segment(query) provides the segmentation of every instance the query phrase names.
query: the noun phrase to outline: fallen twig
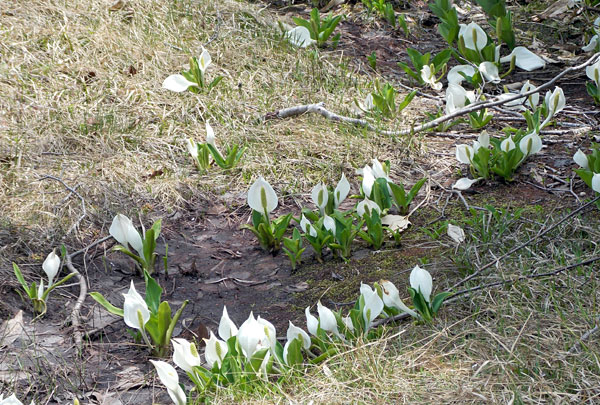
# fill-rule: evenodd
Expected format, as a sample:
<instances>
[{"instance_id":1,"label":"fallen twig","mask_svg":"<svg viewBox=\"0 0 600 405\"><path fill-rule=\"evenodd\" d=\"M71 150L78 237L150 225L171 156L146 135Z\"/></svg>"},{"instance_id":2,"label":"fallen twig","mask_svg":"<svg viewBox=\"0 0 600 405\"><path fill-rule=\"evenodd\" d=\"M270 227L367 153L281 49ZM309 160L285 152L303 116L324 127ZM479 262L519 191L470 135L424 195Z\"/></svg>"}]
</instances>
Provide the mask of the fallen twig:
<instances>
[{"instance_id":1,"label":"fallen twig","mask_svg":"<svg viewBox=\"0 0 600 405\"><path fill-rule=\"evenodd\" d=\"M326 109L323 102L312 104L300 105L283 109L268 113L262 118L265 120L287 118L308 113L317 113L330 120L337 121L360 126L385 135L398 136L413 134L438 126L440 124L466 114L488 108L493 108L514 101L521 99L533 94L538 93L549 88L553 85L560 79L569 73L580 70L596 62L600 54L599 52L590 57L587 61L579 65L570 67L564 70L550 80L535 88L522 94L518 93L506 98L493 101L481 102L477 102L466 106L451 113L415 127L399 131L381 130L375 127L367 121L363 119L353 118L339 115Z\"/></svg>"}]
</instances>

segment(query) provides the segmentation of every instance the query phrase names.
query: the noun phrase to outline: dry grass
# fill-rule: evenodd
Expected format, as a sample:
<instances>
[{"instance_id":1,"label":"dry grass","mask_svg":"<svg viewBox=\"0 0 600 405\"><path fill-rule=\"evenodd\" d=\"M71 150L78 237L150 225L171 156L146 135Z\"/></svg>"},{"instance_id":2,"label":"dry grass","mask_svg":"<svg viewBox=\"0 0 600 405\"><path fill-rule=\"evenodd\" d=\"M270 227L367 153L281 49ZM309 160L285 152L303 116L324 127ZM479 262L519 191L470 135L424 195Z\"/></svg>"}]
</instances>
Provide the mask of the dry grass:
<instances>
[{"instance_id":1,"label":"dry grass","mask_svg":"<svg viewBox=\"0 0 600 405\"><path fill-rule=\"evenodd\" d=\"M407 143L421 147L420 140L396 140L333 124L315 116L263 123L257 119L265 113L292 105L323 101L338 113L348 114L354 98L364 96L369 79L358 75L337 50L320 53L297 51L282 41L273 23L276 18L261 6L233 1L195 1L133 0L117 11L110 11L111 2L90 0L34 0L27 2L8 0L2 4L0 27L0 229L0 271L9 274L8 261L25 256L34 261L64 237L81 241L106 235L106 223L116 212L156 216L222 196L233 206L244 204L244 191L258 174L265 176L283 196L305 195L318 180L336 181L342 170L349 177L372 158L390 159L400 173L411 164ZM520 403L598 403L600 395L600 368L597 335L586 341L580 354L567 352L594 323L598 312L598 283L593 264L550 279L528 280L474 294L447 307L433 325L401 325L402 334L351 350L308 371L308 377L293 377L280 388L269 387L252 395L229 389L220 390L215 401L222 403ZM491 282L558 266L597 254L598 218L587 214L502 263L477 281ZM474 239L444 262L452 261L452 272L436 272L438 287L449 286L465 275L456 269L471 270L537 232L540 221L555 221L558 214L526 212L529 222L520 221L500 238L495 227L488 242ZM215 168L207 175L199 175L186 155L185 138L204 139L204 120L210 120L220 144L243 143L249 147L240 167L227 174ZM206 42L214 60L208 76L224 75L224 80L211 94L171 93L160 88L165 76L178 72ZM446 152L429 142L430 159L442 162L431 175L445 181L453 171ZM88 214L73 234L65 234L81 214L80 202L58 182L39 179L46 175L58 176L84 197ZM447 214L474 234L484 228L464 222L461 206L448 206ZM389 125L398 127L419 105ZM436 270L436 258L430 258L430 270ZM433 208L427 216L438 217ZM163 175L150 176L159 169ZM438 210L446 199L440 197Z\"/></svg>"},{"instance_id":2,"label":"dry grass","mask_svg":"<svg viewBox=\"0 0 600 405\"><path fill-rule=\"evenodd\" d=\"M186 201L228 193L239 195L259 172L274 184L281 194L307 193L317 179L337 179L343 169L348 175L375 156L395 159L405 151L389 140L369 134L357 136L358 130L340 128L316 117L261 124L257 119L267 112L301 103L323 101L343 112L362 91L365 81L353 74L338 53L315 54L297 51L281 40L270 13L255 6L231 1L218 2L188 1L130 1L122 10L110 11L110 2L72 1L30 1L26 7L14 0L5 5L0 37L3 59L0 68L0 131L1 141L0 209L3 213L3 226L31 230L30 236L62 237L80 214L79 200L69 197L60 183L37 180L46 174L57 176L79 191L86 201L89 215L80 226L79 238L117 212L165 212L185 206ZM214 168L207 176L198 174L186 155L185 138L204 139L204 120L212 122L220 144L245 143L249 148L239 169L228 175ZM207 42L214 61L208 77L225 76L221 84L211 94L171 93L160 87L167 74L178 73ZM159 170L164 174L153 178L152 173Z\"/></svg>"}]
</instances>

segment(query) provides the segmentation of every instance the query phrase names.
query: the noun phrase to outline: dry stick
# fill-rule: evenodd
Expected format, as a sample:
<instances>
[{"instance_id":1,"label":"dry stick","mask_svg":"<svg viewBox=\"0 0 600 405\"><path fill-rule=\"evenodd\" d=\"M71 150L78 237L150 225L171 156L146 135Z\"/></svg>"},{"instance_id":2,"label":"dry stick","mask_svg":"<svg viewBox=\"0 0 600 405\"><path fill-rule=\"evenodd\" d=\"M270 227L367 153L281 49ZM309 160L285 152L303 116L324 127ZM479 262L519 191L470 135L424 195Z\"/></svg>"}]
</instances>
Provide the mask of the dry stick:
<instances>
[{"instance_id":1,"label":"dry stick","mask_svg":"<svg viewBox=\"0 0 600 405\"><path fill-rule=\"evenodd\" d=\"M583 63L566 69L547 82L527 92L516 94L507 98L494 101L473 103L450 114L445 115L421 125L400 131L380 130L375 127L365 120L338 115L326 109L323 102L314 104L300 105L283 109L273 112L268 113L262 118L266 120L280 118L280 119L287 118L307 113L317 113L330 120L342 122L364 127L370 130L386 135L396 136L399 135L407 135L423 131L434 127L442 123L466 114L488 108L492 108L513 101L525 98L533 94L538 93L552 86L560 79L569 73L580 70L596 62L600 53L596 53Z\"/></svg>"},{"instance_id":2,"label":"dry stick","mask_svg":"<svg viewBox=\"0 0 600 405\"><path fill-rule=\"evenodd\" d=\"M77 300L71 312L71 322L73 329L73 334L75 343L77 346L80 352L82 348L82 333L80 329L80 310L87 294L87 283L80 273L73 265L71 260L74 255L66 255L65 264L68 269L71 273L75 273L78 280L80 292ZM66 184L62 179L50 175L46 175L37 180L40 181L47 179L49 179L57 181L63 185L69 192L75 195L80 199L82 208L82 216L71 226L67 232L68 235L72 230L76 228L86 215L85 200L76 190Z\"/></svg>"},{"instance_id":3,"label":"dry stick","mask_svg":"<svg viewBox=\"0 0 600 405\"><path fill-rule=\"evenodd\" d=\"M483 271L495 265L505 258L519 250L527 246L537 239L546 234L594 203L600 199L600 195L589 202L575 210L551 226L543 230L525 242L513 248L506 253L483 266L467 277L455 284L451 289L454 289L472 279L478 275Z\"/></svg>"},{"instance_id":4,"label":"dry stick","mask_svg":"<svg viewBox=\"0 0 600 405\"><path fill-rule=\"evenodd\" d=\"M582 344L593 335L599 331L600 331L600 325L596 325L594 328L588 331L581 337L579 341L574 344L569 350L568 353L571 354L578 352L581 347ZM597 323L600 323L600 317L597 318Z\"/></svg>"}]
</instances>

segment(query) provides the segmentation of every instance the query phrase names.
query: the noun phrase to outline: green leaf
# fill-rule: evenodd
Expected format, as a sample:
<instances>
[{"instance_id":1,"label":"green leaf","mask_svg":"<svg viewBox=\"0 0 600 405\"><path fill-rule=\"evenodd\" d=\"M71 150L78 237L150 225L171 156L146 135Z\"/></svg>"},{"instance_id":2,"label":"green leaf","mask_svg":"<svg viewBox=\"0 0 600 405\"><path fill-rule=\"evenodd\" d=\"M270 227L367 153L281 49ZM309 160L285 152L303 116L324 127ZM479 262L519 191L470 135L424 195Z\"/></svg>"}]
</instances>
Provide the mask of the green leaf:
<instances>
[{"instance_id":1,"label":"green leaf","mask_svg":"<svg viewBox=\"0 0 600 405\"><path fill-rule=\"evenodd\" d=\"M31 294L30 293L30 289L23 276L17 264L13 262L13 269L16 277L22 287L30 298L33 298Z\"/></svg>"},{"instance_id":2,"label":"green leaf","mask_svg":"<svg viewBox=\"0 0 600 405\"><path fill-rule=\"evenodd\" d=\"M433 300L431 306L433 314L436 314L443 303L447 297L451 295L451 293L449 292L443 292L436 295Z\"/></svg>"},{"instance_id":3,"label":"green leaf","mask_svg":"<svg viewBox=\"0 0 600 405\"><path fill-rule=\"evenodd\" d=\"M160 300L162 292L162 288L160 286L150 275L147 271L144 271L145 282L146 286L145 297L145 301L149 308L152 314L156 315L160 304Z\"/></svg>"},{"instance_id":4,"label":"green leaf","mask_svg":"<svg viewBox=\"0 0 600 405\"><path fill-rule=\"evenodd\" d=\"M108 302L101 293L97 292L92 292L88 294L97 302L101 305L110 313L118 316L123 317L124 315L123 309L118 308Z\"/></svg>"},{"instance_id":5,"label":"green leaf","mask_svg":"<svg viewBox=\"0 0 600 405\"><path fill-rule=\"evenodd\" d=\"M164 301L159 304L157 319L157 325L160 338L159 341L154 342L158 345L162 346L170 343L165 339L167 331L171 322L171 309L169 303L166 301Z\"/></svg>"},{"instance_id":6,"label":"green leaf","mask_svg":"<svg viewBox=\"0 0 600 405\"><path fill-rule=\"evenodd\" d=\"M398 106L398 110L401 111L407 106L408 106L417 93L418 90L414 90L408 94Z\"/></svg>"},{"instance_id":7,"label":"green leaf","mask_svg":"<svg viewBox=\"0 0 600 405\"><path fill-rule=\"evenodd\" d=\"M78 274L76 273L71 273L64 277L64 278L48 287L44 292L41 298L44 302L47 298L50 292L55 288L65 283L69 280L74 276Z\"/></svg>"},{"instance_id":8,"label":"green leaf","mask_svg":"<svg viewBox=\"0 0 600 405\"><path fill-rule=\"evenodd\" d=\"M220 153L214 146L210 144L206 144L206 145L214 159L217 164L220 168L225 169L227 168L227 165L225 161Z\"/></svg>"},{"instance_id":9,"label":"green leaf","mask_svg":"<svg viewBox=\"0 0 600 405\"><path fill-rule=\"evenodd\" d=\"M302 342L298 339L293 339L288 346L287 357L286 362L288 366L292 367L298 364L303 364L303 357L301 351L302 346Z\"/></svg>"},{"instance_id":10,"label":"green leaf","mask_svg":"<svg viewBox=\"0 0 600 405\"><path fill-rule=\"evenodd\" d=\"M189 301L185 300L175 314L171 320L165 335L165 343L168 344L168 343L171 339L172 334L175 326L180 318L182 313L184 309L187 305Z\"/></svg>"},{"instance_id":11,"label":"green leaf","mask_svg":"<svg viewBox=\"0 0 600 405\"><path fill-rule=\"evenodd\" d=\"M152 266L154 251L156 247L156 240L157 236L155 236L155 232L154 228L149 228L145 233L143 241L143 250L146 267L147 272L153 271Z\"/></svg>"},{"instance_id":12,"label":"green leaf","mask_svg":"<svg viewBox=\"0 0 600 405\"><path fill-rule=\"evenodd\" d=\"M151 229L155 230L154 231L154 237L155 241L157 240L160 234L162 221L160 218L159 220L155 221Z\"/></svg>"}]
</instances>

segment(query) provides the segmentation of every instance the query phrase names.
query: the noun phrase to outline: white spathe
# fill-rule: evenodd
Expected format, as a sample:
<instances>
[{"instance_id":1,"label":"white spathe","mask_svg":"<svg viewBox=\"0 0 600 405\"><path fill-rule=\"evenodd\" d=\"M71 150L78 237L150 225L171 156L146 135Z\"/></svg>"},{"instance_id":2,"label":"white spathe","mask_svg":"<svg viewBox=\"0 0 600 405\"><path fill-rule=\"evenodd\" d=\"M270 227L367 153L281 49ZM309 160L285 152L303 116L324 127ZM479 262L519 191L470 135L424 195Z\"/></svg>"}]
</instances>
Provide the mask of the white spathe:
<instances>
[{"instance_id":1,"label":"white spathe","mask_svg":"<svg viewBox=\"0 0 600 405\"><path fill-rule=\"evenodd\" d=\"M459 37L462 37L464 40L465 47L472 50L480 52L487 44L488 39L485 31L477 24L473 22L467 25L460 23Z\"/></svg>"},{"instance_id":2,"label":"white spathe","mask_svg":"<svg viewBox=\"0 0 600 405\"><path fill-rule=\"evenodd\" d=\"M422 79L425 83L430 85L434 90L441 90L443 86L441 82L438 82L435 76L435 72L433 66L433 64L429 65L424 65L420 73Z\"/></svg>"},{"instance_id":3,"label":"white spathe","mask_svg":"<svg viewBox=\"0 0 600 405\"><path fill-rule=\"evenodd\" d=\"M500 83L501 79L499 76L498 68L494 62L484 61L479 66L479 70L487 81L495 84Z\"/></svg>"},{"instance_id":4,"label":"white spathe","mask_svg":"<svg viewBox=\"0 0 600 405\"><path fill-rule=\"evenodd\" d=\"M200 56L198 59L198 66L202 73L203 74L204 74L206 70L211 63L212 59L210 53L203 47L202 46L202 51Z\"/></svg>"},{"instance_id":5,"label":"white spathe","mask_svg":"<svg viewBox=\"0 0 600 405\"><path fill-rule=\"evenodd\" d=\"M238 332L238 329L234 322L229 318L226 306L224 306L223 309L222 316L220 320L218 329L218 333L221 338L226 341L232 336L236 336Z\"/></svg>"},{"instance_id":6,"label":"white spathe","mask_svg":"<svg viewBox=\"0 0 600 405\"><path fill-rule=\"evenodd\" d=\"M330 309L322 305L320 301L317 304L317 311L319 315L319 325L322 330L332 333L337 336L340 337L338 329L336 317Z\"/></svg>"},{"instance_id":7,"label":"white spathe","mask_svg":"<svg viewBox=\"0 0 600 405\"><path fill-rule=\"evenodd\" d=\"M289 320L289 324L286 336L287 340L290 341L296 339L300 340L304 349L307 350L311 347L311 340L309 336L305 331L300 328L296 326Z\"/></svg>"},{"instance_id":8,"label":"white spathe","mask_svg":"<svg viewBox=\"0 0 600 405\"><path fill-rule=\"evenodd\" d=\"M542 141L540 136L536 132L532 132L521 139L519 143L519 146L523 154L527 156L540 152L542 148Z\"/></svg>"},{"instance_id":9,"label":"white spathe","mask_svg":"<svg viewBox=\"0 0 600 405\"><path fill-rule=\"evenodd\" d=\"M596 33L590 40L587 45L581 48L582 50L586 52L590 52L595 51L598 47L599 41L600 43L599 37Z\"/></svg>"},{"instance_id":10,"label":"white spathe","mask_svg":"<svg viewBox=\"0 0 600 405\"><path fill-rule=\"evenodd\" d=\"M364 300L363 314L363 319L365 322L366 327L365 330L366 332L370 328L374 320L380 315L384 308L384 304L382 299L378 295L377 291L370 289L361 289L361 294Z\"/></svg>"},{"instance_id":11,"label":"white spathe","mask_svg":"<svg viewBox=\"0 0 600 405\"><path fill-rule=\"evenodd\" d=\"M596 192L600 192L600 175L599 173L595 173L593 174L592 183L592 189Z\"/></svg>"},{"instance_id":12,"label":"white spathe","mask_svg":"<svg viewBox=\"0 0 600 405\"><path fill-rule=\"evenodd\" d=\"M597 87L600 86L600 58L597 62L591 65L586 67L586 74L590 80L594 81Z\"/></svg>"},{"instance_id":13,"label":"white spathe","mask_svg":"<svg viewBox=\"0 0 600 405\"><path fill-rule=\"evenodd\" d=\"M527 71L532 71L544 67L546 63L543 59L534 53L530 51L527 48L520 46L514 48L512 52L508 55L500 58L500 62L503 63L511 62L512 58L515 57L515 65L520 68Z\"/></svg>"},{"instance_id":14,"label":"white spathe","mask_svg":"<svg viewBox=\"0 0 600 405\"><path fill-rule=\"evenodd\" d=\"M312 188L311 197L313 202L319 209L322 215L324 214L326 205L327 207L329 192L328 194L327 186L323 183L321 183Z\"/></svg>"},{"instance_id":15,"label":"white spathe","mask_svg":"<svg viewBox=\"0 0 600 405\"><path fill-rule=\"evenodd\" d=\"M203 338L206 346L205 350L204 355L206 362L211 369L215 363L220 367L224 358L228 351L228 347L225 341L221 340L216 337L212 331L210 331L209 339Z\"/></svg>"},{"instance_id":16,"label":"white spathe","mask_svg":"<svg viewBox=\"0 0 600 405\"><path fill-rule=\"evenodd\" d=\"M310 313L310 307L306 307L305 312L307 325L307 329L309 333L316 336L319 324L319 322L317 318Z\"/></svg>"},{"instance_id":17,"label":"white spathe","mask_svg":"<svg viewBox=\"0 0 600 405\"><path fill-rule=\"evenodd\" d=\"M338 208L342 201L344 201L349 193L350 189L350 184L343 172L341 178L337 184L333 194L334 200L334 208Z\"/></svg>"},{"instance_id":18,"label":"white spathe","mask_svg":"<svg viewBox=\"0 0 600 405\"><path fill-rule=\"evenodd\" d=\"M393 283L387 280L381 280L380 284L382 291L382 299L386 307L396 308L397 310L409 313L412 317L418 317L417 313L411 309L406 306L400 298L398 289Z\"/></svg>"},{"instance_id":19,"label":"white spathe","mask_svg":"<svg viewBox=\"0 0 600 405\"><path fill-rule=\"evenodd\" d=\"M140 235L133 225L131 219L121 214L117 214L114 218L110 227L109 230L110 235L126 248L130 246L138 253L140 257L144 257L143 250L143 243Z\"/></svg>"},{"instance_id":20,"label":"white spathe","mask_svg":"<svg viewBox=\"0 0 600 405\"><path fill-rule=\"evenodd\" d=\"M561 111L566 105L566 99L564 95L563 91L560 87L556 87L553 92L548 91L545 96L545 103L548 109L547 114L548 114L544 122L540 125L540 129L544 128L550 121L552 117Z\"/></svg>"},{"instance_id":21,"label":"white spathe","mask_svg":"<svg viewBox=\"0 0 600 405\"><path fill-rule=\"evenodd\" d=\"M582 152L579 148L578 150L573 157L573 160L581 167L585 169L589 169L589 163L587 157L584 152Z\"/></svg>"},{"instance_id":22,"label":"white spathe","mask_svg":"<svg viewBox=\"0 0 600 405\"><path fill-rule=\"evenodd\" d=\"M200 366L201 364L201 359L194 343L192 343L182 338L176 338L171 340L173 347L173 362L179 367L188 373L193 373L193 367Z\"/></svg>"},{"instance_id":23,"label":"white spathe","mask_svg":"<svg viewBox=\"0 0 600 405\"><path fill-rule=\"evenodd\" d=\"M262 214L269 214L274 210L275 210L278 204L278 199L276 193L268 182L261 176L260 176L250 188L248 192L248 204L252 209L261 213Z\"/></svg>"},{"instance_id":24,"label":"white spathe","mask_svg":"<svg viewBox=\"0 0 600 405\"><path fill-rule=\"evenodd\" d=\"M295 46L305 48L317 42L311 38L310 32L307 28L302 26L298 26L289 31L286 32L285 36L290 43Z\"/></svg>"},{"instance_id":25,"label":"white spathe","mask_svg":"<svg viewBox=\"0 0 600 405\"><path fill-rule=\"evenodd\" d=\"M247 359L250 360L254 353L259 350L270 347L270 341L265 332L265 327L255 319L252 312L251 312L248 319L240 326L237 336L237 340L239 345Z\"/></svg>"},{"instance_id":26,"label":"white spathe","mask_svg":"<svg viewBox=\"0 0 600 405\"><path fill-rule=\"evenodd\" d=\"M188 151L193 158L196 159L198 158L198 148L196 142L189 138L186 142L186 146Z\"/></svg>"},{"instance_id":27,"label":"white spathe","mask_svg":"<svg viewBox=\"0 0 600 405\"><path fill-rule=\"evenodd\" d=\"M164 361L160 361L150 360L156 369L160 380L167 389L168 393L172 400L176 405L186 405L187 399L183 390L179 385L178 375L174 367Z\"/></svg>"},{"instance_id":28,"label":"white spathe","mask_svg":"<svg viewBox=\"0 0 600 405\"><path fill-rule=\"evenodd\" d=\"M466 164L471 164L471 161L474 155L474 151L472 147L466 144L456 145L456 157L459 162Z\"/></svg>"},{"instance_id":29,"label":"white spathe","mask_svg":"<svg viewBox=\"0 0 600 405\"><path fill-rule=\"evenodd\" d=\"M378 204L373 201L368 199L369 198L365 198L365 199L358 203L356 209L357 213L360 218L363 218L367 212L369 217L372 216L372 212L375 211L379 214L381 214L381 210Z\"/></svg>"},{"instance_id":30,"label":"white spathe","mask_svg":"<svg viewBox=\"0 0 600 405\"><path fill-rule=\"evenodd\" d=\"M302 213L300 224L299 224L304 233L308 233L311 237L315 237L315 239L318 235L315 229L307 218Z\"/></svg>"},{"instance_id":31,"label":"white spathe","mask_svg":"<svg viewBox=\"0 0 600 405\"><path fill-rule=\"evenodd\" d=\"M54 278L57 274L60 266L60 258L56 254L54 249L47 257L43 263L42 267L49 280L48 285L49 288L53 284Z\"/></svg>"},{"instance_id":32,"label":"white spathe","mask_svg":"<svg viewBox=\"0 0 600 405\"><path fill-rule=\"evenodd\" d=\"M215 137L214 131L208 121L205 123L206 135L206 143L211 145L216 148Z\"/></svg>"},{"instance_id":33,"label":"white spathe","mask_svg":"<svg viewBox=\"0 0 600 405\"><path fill-rule=\"evenodd\" d=\"M500 143L500 149L505 152L508 152L515 148L516 146L512 138L513 137L509 137L505 139Z\"/></svg>"},{"instance_id":34,"label":"white spathe","mask_svg":"<svg viewBox=\"0 0 600 405\"><path fill-rule=\"evenodd\" d=\"M336 227L335 220L330 216L326 214L325 214L323 218L323 225L325 229L329 231L333 234L335 235L336 231Z\"/></svg>"},{"instance_id":35,"label":"white spathe","mask_svg":"<svg viewBox=\"0 0 600 405\"><path fill-rule=\"evenodd\" d=\"M142 330L150 318L150 313L146 302L136 290L132 279L131 281L130 288L127 294L123 294L125 299L123 308L124 316L124 320L127 326L140 330ZM138 311L141 315L143 324L140 325Z\"/></svg>"},{"instance_id":36,"label":"white spathe","mask_svg":"<svg viewBox=\"0 0 600 405\"><path fill-rule=\"evenodd\" d=\"M363 169L362 170L363 179L362 180L362 190L366 197L370 197L375 180L375 177L371 168L369 165L365 165Z\"/></svg>"},{"instance_id":37,"label":"white spathe","mask_svg":"<svg viewBox=\"0 0 600 405\"><path fill-rule=\"evenodd\" d=\"M416 265L411 272L409 279L411 287L418 292L420 291L426 302L431 303L430 299L432 291L432 278L430 274L427 270L423 269Z\"/></svg>"},{"instance_id":38,"label":"white spathe","mask_svg":"<svg viewBox=\"0 0 600 405\"><path fill-rule=\"evenodd\" d=\"M175 74L167 77L163 82L162 87L168 90L176 92L181 92L186 91L189 87L193 86L198 87L197 83L190 81L180 74Z\"/></svg>"},{"instance_id":39,"label":"white spathe","mask_svg":"<svg viewBox=\"0 0 600 405\"><path fill-rule=\"evenodd\" d=\"M447 79L449 84L459 84L466 79L464 76L460 74L462 72L467 76L471 78L476 74L475 68L471 65L458 65L449 70L447 75Z\"/></svg>"},{"instance_id":40,"label":"white spathe","mask_svg":"<svg viewBox=\"0 0 600 405\"><path fill-rule=\"evenodd\" d=\"M472 179L466 178L462 178L458 180L452 185L452 189L457 189L455 190L463 191L468 189L474 184L482 178Z\"/></svg>"}]
</instances>

